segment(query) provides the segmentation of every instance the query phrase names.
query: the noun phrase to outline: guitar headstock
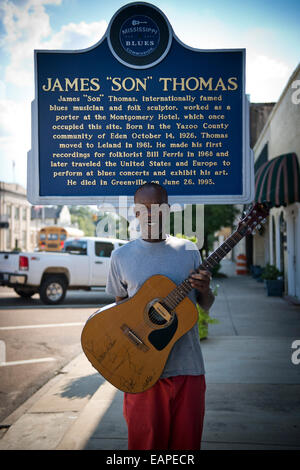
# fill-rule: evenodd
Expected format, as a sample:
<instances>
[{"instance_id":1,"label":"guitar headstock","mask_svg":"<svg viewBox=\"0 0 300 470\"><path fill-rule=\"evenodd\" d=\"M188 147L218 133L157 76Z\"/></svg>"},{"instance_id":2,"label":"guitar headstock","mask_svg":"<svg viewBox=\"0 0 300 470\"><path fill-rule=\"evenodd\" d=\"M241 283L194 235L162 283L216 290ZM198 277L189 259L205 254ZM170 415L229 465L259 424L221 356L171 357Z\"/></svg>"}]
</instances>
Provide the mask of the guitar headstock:
<instances>
[{"instance_id":1,"label":"guitar headstock","mask_svg":"<svg viewBox=\"0 0 300 470\"><path fill-rule=\"evenodd\" d=\"M241 219L238 225L237 230L239 232L243 235L255 233L255 230L261 228L261 225L265 223L267 218L269 214L269 207L267 203L255 203L247 212Z\"/></svg>"}]
</instances>

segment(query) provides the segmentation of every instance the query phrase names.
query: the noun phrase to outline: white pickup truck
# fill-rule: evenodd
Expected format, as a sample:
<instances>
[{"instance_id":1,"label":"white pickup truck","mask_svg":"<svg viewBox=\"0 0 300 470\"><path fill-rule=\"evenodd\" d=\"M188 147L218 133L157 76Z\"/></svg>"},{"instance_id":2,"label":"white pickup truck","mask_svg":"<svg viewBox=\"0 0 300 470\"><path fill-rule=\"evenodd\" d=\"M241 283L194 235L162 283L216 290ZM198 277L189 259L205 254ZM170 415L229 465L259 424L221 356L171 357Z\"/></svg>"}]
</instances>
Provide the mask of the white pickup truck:
<instances>
[{"instance_id":1,"label":"white pickup truck","mask_svg":"<svg viewBox=\"0 0 300 470\"><path fill-rule=\"evenodd\" d=\"M105 287L109 266L111 251L128 242L123 240L91 237L71 238L66 240L63 252L0 252L0 285L11 287L22 297L29 297L38 292L42 302L48 304L58 304L62 302L68 289L80 289L89 290L94 287Z\"/></svg>"}]
</instances>

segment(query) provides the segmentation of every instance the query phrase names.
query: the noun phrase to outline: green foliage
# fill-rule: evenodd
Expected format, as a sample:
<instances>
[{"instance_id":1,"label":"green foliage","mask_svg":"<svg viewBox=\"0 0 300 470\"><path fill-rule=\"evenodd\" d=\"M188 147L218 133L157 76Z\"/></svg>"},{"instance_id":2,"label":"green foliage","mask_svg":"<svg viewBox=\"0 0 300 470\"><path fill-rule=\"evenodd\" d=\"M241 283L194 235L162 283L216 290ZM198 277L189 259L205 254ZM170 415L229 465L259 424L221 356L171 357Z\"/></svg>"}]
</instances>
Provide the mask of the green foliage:
<instances>
[{"instance_id":1,"label":"green foliage","mask_svg":"<svg viewBox=\"0 0 300 470\"><path fill-rule=\"evenodd\" d=\"M213 267L211 271L212 277L216 277L220 274L218 273L221 267L220 263L219 265L218 263L217 265Z\"/></svg>"},{"instance_id":2,"label":"green foliage","mask_svg":"<svg viewBox=\"0 0 300 470\"><path fill-rule=\"evenodd\" d=\"M176 235L177 238L182 238L187 239L195 243L197 243L197 238L195 236L191 237L185 236L184 234L178 233Z\"/></svg>"},{"instance_id":3,"label":"green foliage","mask_svg":"<svg viewBox=\"0 0 300 470\"><path fill-rule=\"evenodd\" d=\"M215 324L219 323L219 320L214 318L210 317L209 312L205 311L198 303L196 305L198 313L198 328L200 340L203 339L207 338L208 334L208 325L211 324ZM218 284L213 291L214 296L217 296Z\"/></svg>"},{"instance_id":4,"label":"green foliage","mask_svg":"<svg viewBox=\"0 0 300 470\"><path fill-rule=\"evenodd\" d=\"M240 212L234 205L228 205L205 205L204 210L204 219L206 227L207 232L210 233L214 232L218 230L222 227L232 226L235 218Z\"/></svg>"},{"instance_id":5,"label":"green foliage","mask_svg":"<svg viewBox=\"0 0 300 470\"><path fill-rule=\"evenodd\" d=\"M223 227L231 227L236 217L240 212L234 205L205 205L204 210L204 242L203 249L207 252L212 249L214 238L214 233Z\"/></svg>"},{"instance_id":6,"label":"green foliage","mask_svg":"<svg viewBox=\"0 0 300 470\"><path fill-rule=\"evenodd\" d=\"M277 267L274 265L267 264L265 268L263 268L261 278L267 280L277 280L278 278L279 277L283 275L283 273L279 271Z\"/></svg>"},{"instance_id":7,"label":"green foliage","mask_svg":"<svg viewBox=\"0 0 300 470\"><path fill-rule=\"evenodd\" d=\"M95 236L95 226L93 220L93 212L90 207L84 206L69 206L69 208L71 215L71 223L73 224L77 223L80 230L83 230L85 236Z\"/></svg>"},{"instance_id":8,"label":"green foliage","mask_svg":"<svg viewBox=\"0 0 300 470\"><path fill-rule=\"evenodd\" d=\"M214 240L214 233L222 227L231 227L236 217L241 211L233 205L225 205L204 205L204 240L203 249L207 253L212 249ZM196 223L195 219L196 217L196 207L197 206L193 205L192 212L192 227L195 231ZM171 213L170 222L170 234L174 236L174 213ZM183 234L184 232L184 211L182 211L182 220Z\"/></svg>"},{"instance_id":9,"label":"green foliage","mask_svg":"<svg viewBox=\"0 0 300 470\"><path fill-rule=\"evenodd\" d=\"M209 312L205 311L198 303L196 303L196 307L198 312L198 328L200 340L203 339L207 338L208 332L208 325L210 324L214 324L219 323L219 320L210 317ZM176 234L176 237L180 238L184 238L189 240L195 243L197 242L197 238L195 237L188 237L182 234ZM217 296L218 286L218 285L214 288L213 292L214 296ZM215 271L217 274L218 268L218 267L217 266Z\"/></svg>"},{"instance_id":10,"label":"green foliage","mask_svg":"<svg viewBox=\"0 0 300 470\"><path fill-rule=\"evenodd\" d=\"M96 225L97 223L96 234L98 236L107 236L108 232L111 231L113 232L113 237L121 239L126 239L126 240L130 239L129 228L129 222L123 217L117 214L108 212L104 212L97 216Z\"/></svg>"},{"instance_id":11,"label":"green foliage","mask_svg":"<svg viewBox=\"0 0 300 470\"><path fill-rule=\"evenodd\" d=\"M196 305L198 312L198 328L200 340L203 339L207 338L208 334L208 324L211 324L218 323L220 322L216 319L210 317L208 312L207 312L197 304Z\"/></svg>"}]
</instances>

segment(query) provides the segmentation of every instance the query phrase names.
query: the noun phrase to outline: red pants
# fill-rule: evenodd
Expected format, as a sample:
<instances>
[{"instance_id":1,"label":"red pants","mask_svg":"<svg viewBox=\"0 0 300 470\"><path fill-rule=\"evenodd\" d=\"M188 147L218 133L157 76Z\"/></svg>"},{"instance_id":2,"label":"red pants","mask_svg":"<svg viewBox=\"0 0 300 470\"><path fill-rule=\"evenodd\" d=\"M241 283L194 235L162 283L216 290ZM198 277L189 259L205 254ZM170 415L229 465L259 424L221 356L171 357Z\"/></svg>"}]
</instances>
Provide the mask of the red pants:
<instances>
[{"instance_id":1,"label":"red pants","mask_svg":"<svg viewBox=\"0 0 300 470\"><path fill-rule=\"evenodd\" d=\"M161 379L152 387L144 392L135 394L125 393L123 410L128 429L128 450L199 450L201 446L201 441L205 407L205 393L206 387L204 374L199 376L179 376Z\"/></svg>"}]
</instances>

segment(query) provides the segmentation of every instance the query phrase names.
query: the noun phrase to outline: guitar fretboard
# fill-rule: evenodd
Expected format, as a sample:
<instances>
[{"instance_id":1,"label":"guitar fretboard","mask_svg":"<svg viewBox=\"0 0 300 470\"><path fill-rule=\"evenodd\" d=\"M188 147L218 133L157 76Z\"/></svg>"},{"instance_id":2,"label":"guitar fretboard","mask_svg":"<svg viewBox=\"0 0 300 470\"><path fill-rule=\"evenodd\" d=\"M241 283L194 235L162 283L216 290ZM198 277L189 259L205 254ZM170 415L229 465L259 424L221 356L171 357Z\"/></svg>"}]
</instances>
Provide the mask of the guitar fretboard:
<instances>
[{"instance_id":1,"label":"guitar fretboard","mask_svg":"<svg viewBox=\"0 0 300 470\"><path fill-rule=\"evenodd\" d=\"M236 231L229 237L198 267L197 271L202 270L207 270L211 272L213 269L233 248L245 235L239 232L240 231ZM188 277L174 289L165 297L164 301L170 309L174 309L189 293L193 289L190 283Z\"/></svg>"}]
</instances>

